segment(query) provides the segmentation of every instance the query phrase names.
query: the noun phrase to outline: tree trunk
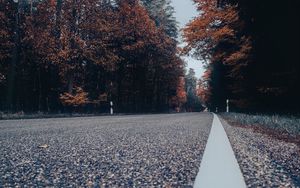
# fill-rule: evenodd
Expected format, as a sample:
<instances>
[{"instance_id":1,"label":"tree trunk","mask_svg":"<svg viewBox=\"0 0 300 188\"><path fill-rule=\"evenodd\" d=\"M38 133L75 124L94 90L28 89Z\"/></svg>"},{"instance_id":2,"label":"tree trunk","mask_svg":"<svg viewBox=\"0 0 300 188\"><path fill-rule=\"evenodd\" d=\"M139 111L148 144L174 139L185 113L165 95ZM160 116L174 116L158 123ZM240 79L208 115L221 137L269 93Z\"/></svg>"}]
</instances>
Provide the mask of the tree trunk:
<instances>
[{"instance_id":1,"label":"tree trunk","mask_svg":"<svg viewBox=\"0 0 300 188\"><path fill-rule=\"evenodd\" d=\"M74 73L70 73L68 77L68 92L69 94L73 94L73 89L74 77Z\"/></svg>"},{"instance_id":2,"label":"tree trunk","mask_svg":"<svg viewBox=\"0 0 300 188\"><path fill-rule=\"evenodd\" d=\"M15 83L16 65L18 60L19 44L19 17L20 3L18 3L17 8L17 12L15 17L14 36L14 45L10 67L10 72L8 76L8 81L7 100L7 109L11 111L12 109L13 111L13 96L15 93Z\"/></svg>"},{"instance_id":3,"label":"tree trunk","mask_svg":"<svg viewBox=\"0 0 300 188\"><path fill-rule=\"evenodd\" d=\"M42 70L38 69L38 75L39 89L39 95L38 106L38 110L41 111L42 111L42 103L41 105L42 101L42 90L41 75L41 71Z\"/></svg>"}]
</instances>

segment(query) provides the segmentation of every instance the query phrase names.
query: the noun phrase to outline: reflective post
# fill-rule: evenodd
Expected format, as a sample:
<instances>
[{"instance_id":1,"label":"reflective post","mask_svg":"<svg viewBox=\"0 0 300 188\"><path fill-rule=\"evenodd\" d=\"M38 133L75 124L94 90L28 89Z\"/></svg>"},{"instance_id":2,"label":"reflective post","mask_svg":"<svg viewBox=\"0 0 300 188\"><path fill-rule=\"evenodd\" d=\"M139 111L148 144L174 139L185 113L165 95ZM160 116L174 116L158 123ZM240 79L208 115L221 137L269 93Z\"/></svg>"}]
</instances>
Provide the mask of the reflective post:
<instances>
[{"instance_id":1,"label":"reflective post","mask_svg":"<svg viewBox=\"0 0 300 188\"><path fill-rule=\"evenodd\" d=\"M229 110L229 99L227 99L226 102L227 106L226 107L226 111L228 114Z\"/></svg>"},{"instance_id":2,"label":"reflective post","mask_svg":"<svg viewBox=\"0 0 300 188\"><path fill-rule=\"evenodd\" d=\"M114 102L110 101L110 114L113 115L113 103Z\"/></svg>"}]
</instances>

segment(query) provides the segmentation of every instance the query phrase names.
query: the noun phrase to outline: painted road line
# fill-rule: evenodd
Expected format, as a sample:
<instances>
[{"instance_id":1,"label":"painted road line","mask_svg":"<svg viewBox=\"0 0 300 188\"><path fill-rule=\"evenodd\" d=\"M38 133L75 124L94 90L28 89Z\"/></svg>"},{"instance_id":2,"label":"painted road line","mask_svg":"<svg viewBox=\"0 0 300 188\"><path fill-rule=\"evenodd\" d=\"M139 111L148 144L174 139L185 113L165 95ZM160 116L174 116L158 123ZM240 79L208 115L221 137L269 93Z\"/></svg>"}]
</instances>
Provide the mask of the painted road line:
<instances>
[{"instance_id":1,"label":"painted road line","mask_svg":"<svg viewBox=\"0 0 300 188\"><path fill-rule=\"evenodd\" d=\"M225 131L217 115L214 114L213 124L211 130L204 153L198 173L194 184L194 188L245 188L246 186L244 179L227 136Z\"/></svg>"}]
</instances>

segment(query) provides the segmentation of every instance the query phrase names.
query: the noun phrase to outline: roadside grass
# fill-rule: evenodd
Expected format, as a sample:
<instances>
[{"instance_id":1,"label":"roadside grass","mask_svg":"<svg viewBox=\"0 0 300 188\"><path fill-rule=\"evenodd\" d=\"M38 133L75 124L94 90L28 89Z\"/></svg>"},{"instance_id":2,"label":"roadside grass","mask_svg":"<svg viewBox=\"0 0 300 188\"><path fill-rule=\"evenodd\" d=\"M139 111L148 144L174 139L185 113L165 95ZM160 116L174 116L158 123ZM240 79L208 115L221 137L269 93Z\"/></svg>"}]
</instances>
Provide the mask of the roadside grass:
<instances>
[{"instance_id":1,"label":"roadside grass","mask_svg":"<svg viewBox=\"0 0 300 188\"><path fill-rule=\"evenodd\" d=\"M52 118L60 118L79 117L84 117L95 116L104 115L108 115L108 113L97 114L93 113L54 113L56 114L50 113L45 113L41 112L33 113L25 113L21 111L22 112L12 113L8 113L0 112L0 120L4 120L23 119L33 119Z\"/></svg>"},{"instance_id":2,"label":"roadside grass","mask_svg":"<svg viewBox=\"0 0 300 188\"><path fill-rule=\"evenodd\" d=\"M5 120L32 119L37 119L56 118L65 118L80 117L84 117L103 116L112 116L109 112L105 113L96 112L92 113L87 112L85 113L80 113L76 112L70 113L49 113L43 112L29 113L25 113L22 111L15 113L0 112L0 120ZM123 113L115 112L113 115L113 116L118 115L143 115L162 114L174 114L178 112L169 111L171 112L160 112L162 113L155 112L151 112L131 113Z\"/></svg>"},{"instance_id":3,"label":"roadside grass","mask_svg":"<svg viewBox=\"0 0 300 188\"><path fill-rule=\"evenodd\" d=\"M300 117L293 116L289 115L270 115L256 114L234 113L220 113L219 115L224 119L228 121L231 124L239 125L244 126L255 128L258 127L287 133L293 136L299 136L300 134Z\"/></svg>"}]
</instances>

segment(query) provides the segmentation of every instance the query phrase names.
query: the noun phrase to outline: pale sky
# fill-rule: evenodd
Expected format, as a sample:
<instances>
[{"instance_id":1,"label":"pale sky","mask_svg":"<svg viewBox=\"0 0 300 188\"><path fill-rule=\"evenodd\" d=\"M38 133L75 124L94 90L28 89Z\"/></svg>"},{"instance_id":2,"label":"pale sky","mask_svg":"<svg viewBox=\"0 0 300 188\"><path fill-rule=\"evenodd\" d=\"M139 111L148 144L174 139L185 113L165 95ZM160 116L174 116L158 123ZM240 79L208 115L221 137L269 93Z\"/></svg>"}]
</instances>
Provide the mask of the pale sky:
<instances>
[{"instance_id":1,"label":"pale sky","mask_svg":"<svg viewBox=\"0 0 300 188\"><path fill-rule=\"evenodd\" d=\"M173 5L176 12L175 11L175 16L179 24L180 29L182 28L191 20L198 14L195 6L192 0L172 0L172 5ZM190 57L184 57L185 60L188 64L187 70L188 68L192 68L195 70L196 74L197 77L199 78L203 75L204 69L203 69L201 61L194 59Z\"/></svg>"}]
</instances>

